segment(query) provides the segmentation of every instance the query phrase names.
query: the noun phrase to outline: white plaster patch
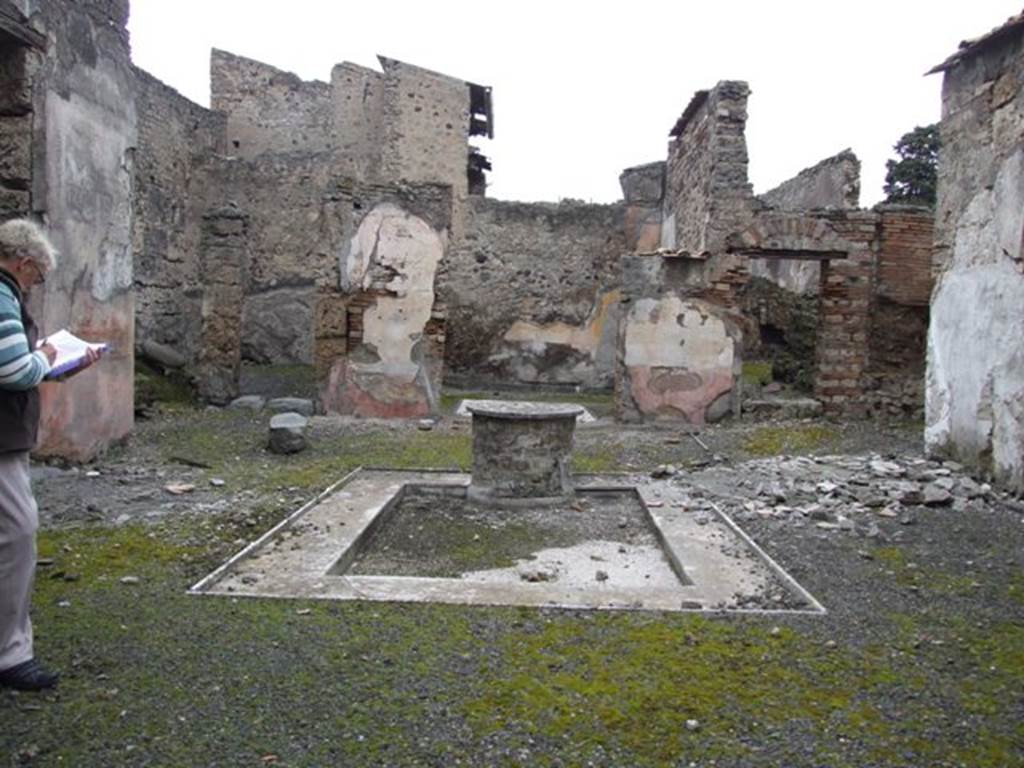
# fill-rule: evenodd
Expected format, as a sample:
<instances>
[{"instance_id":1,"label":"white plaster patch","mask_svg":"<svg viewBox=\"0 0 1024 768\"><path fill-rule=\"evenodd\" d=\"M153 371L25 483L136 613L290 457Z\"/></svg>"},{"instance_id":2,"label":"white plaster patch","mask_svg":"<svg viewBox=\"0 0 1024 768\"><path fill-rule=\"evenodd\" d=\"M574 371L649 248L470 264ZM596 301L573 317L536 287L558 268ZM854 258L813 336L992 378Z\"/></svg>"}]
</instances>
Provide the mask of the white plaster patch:
<instances>
[{"instance_id":1,"label":"white plaster patch","mask_svg":"<svg viewBox=\"0 0 1024 768\"><path fill-rule=\"evenodd\" d=\"M74 94L68 99L50 93L46 100L47 124L62 127L47 134L47 147L52 162L48 163L49 183L59 197L48 202L55 224L53 234L64 253L60 261L58 279L69 284L80 270L87 270L90 292L96 301L105 303L118 293L130 290L133 280L133 265L129 222L131 218L131 175L129 147L135 141L134 110L128 110L122 115L112 115L97 105ZM96 86L101 86L108 81L98 75Z\"/></svg>"},{"instance_id":2,"label":"white plaster patch","mask_svg":"<svg viewBox=\"0 0 1024 768\"><path fill-rule=\"evenodd\" d=\"M660 299L640 299L635 302L626 319L625 350L625 365L630 366L651 366L684 368L695 371L732 369L734 357L734 342L727 332L724 322L710 311L707 304L696 300L686 301L674 296Z\"/></svg>"},{"instance_id":3,"label":"white plaster patch","mask_svg":"<svg viewBox=\"0 0 1024 768\"><path fill-rule=\"evenodd\" d=\"M660 240L660 248L674 250L677 246L677 239L675 218L675 214L673 213L664 217L661 227Z\"/></svg>"},{"instance_id":4,"label":"white plaster patch","mask_svg":"<svg viewBox=\"0 0 1024 768\"><path fill-rule=\"evenodd\" d=\"M1001 165L993 189L982 189L974 195L957 223L953 249L953 265L966 266L989 263L1007 258L1018 260L1021 256L1021 241L1024 230L1024 150L1018 150Z\"/></svg>"},{"instance_id":5,"label":"white plaster patch","mask_svg":"<svg viewBox=\"0 0 1024 768\"><path fill-rule=\"evenodd\" d=\"M459 577L465 581L503 584L522 580L524 571L541 572L548 576L550 582L557 582L560 587L584 591L627 588L638 589L648 588L670 590L679 585L679 580L659 546L625 545L619 542L594 540L570 547L542 549L511 567L466 572ZM598 580L596 571L602 571L605 578Z\"/></svg>"},{"instance_id":6,"label":"white plaster patch","mask_svg":"<svg viewBox=\"0 0 1024 768\"><path fill-rule=\"evenodd\" d=\"M412 358L413 345L419 340L430 317L434 301L434 281L437 268L444 254L445 237L424 221L392 204L382 204L369 213L361 224L352 242L348 257L349 279L368 289L374 264L388 268L393 275L385 287L395 295L379 298L363 315L363 343L372 346L379 359L376 363L357 363L359 370L406 377L411 381L419 371L420 364Z\"/></svg>"},{"instance_id":7,"label":"white plaster patch","mask_svg":"<svg viewBox=\"0 0 1024 768\"><path fill-rule=\"evenodd\" d=\"M542 354L548 344L567 346L592 356L597 352L609 314L609 308L620 300L621 292L616 290L603 295L591 313L586 324L580 327L560 322L543 325L521 320L515 322L504 335L504 341L527 345L528 349L535 354Z\"/></svg>"},{"instance_id":8,"label":"white plaster patch","mask_svg":"<svg viewBox=\"0 0 1024 768\"><path fill-rule=\"evenodd\" d=\"M1020 484L1024 471L1024 424L1021 420L1022 399L1024 395L1024 373L1018 341L1024 337L1024 278L1010 260L1002 258L995 262L946 272L933 296L929 334L927 400L925 442L929 452L941 452L950 449L961 459L972 461L990 449L1002 479Z\"/></svg>"}]
</instances>

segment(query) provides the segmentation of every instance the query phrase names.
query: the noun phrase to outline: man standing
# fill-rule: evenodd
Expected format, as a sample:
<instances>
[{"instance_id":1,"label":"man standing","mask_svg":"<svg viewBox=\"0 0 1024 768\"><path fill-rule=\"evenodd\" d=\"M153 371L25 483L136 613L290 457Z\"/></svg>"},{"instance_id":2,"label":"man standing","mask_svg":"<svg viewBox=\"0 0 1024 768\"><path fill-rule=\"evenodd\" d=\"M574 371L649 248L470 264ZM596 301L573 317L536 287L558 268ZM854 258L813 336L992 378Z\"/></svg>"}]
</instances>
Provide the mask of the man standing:
<instances>
[{"instance_id":1,"label":"man standing","mask_svg":"<svg viewBox=\"0 0 1024 768\"><path fill-rule=\"evenodd\" d=\"M38 527L37 505L32 492L29 469L29 451L35 447L39 422L39 384L49 371L57 352L46 343L36 349L38 331L25 306L26 297L34 287L43 283L47 274L56 267L56 253L39 227L29 220L12 220L0 225L0 685L23 690L38 690L55 687L59 676L43 668L34 657L29 605L36 563L35 534ZM90 354L89 363L97 357Z\"/></svg>"}]
</instances>

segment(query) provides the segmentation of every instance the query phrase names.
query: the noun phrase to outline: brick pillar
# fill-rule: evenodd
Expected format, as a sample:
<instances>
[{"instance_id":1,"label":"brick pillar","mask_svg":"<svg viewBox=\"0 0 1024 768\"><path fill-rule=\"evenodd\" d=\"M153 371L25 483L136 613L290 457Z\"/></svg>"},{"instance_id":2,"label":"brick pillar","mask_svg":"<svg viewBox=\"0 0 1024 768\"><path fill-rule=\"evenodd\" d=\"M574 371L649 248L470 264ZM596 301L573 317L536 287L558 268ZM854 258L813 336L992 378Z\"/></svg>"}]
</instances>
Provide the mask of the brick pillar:
<instances>
[{"instance_id":1,"label":"brick pillar","mask_svg":"<svg viewBox=\"0 0 1024 768\"><path fill-rule=\"evenodd\" d=\"M337 410L336 396L339 386L339 379L343 374L348 345L348 297L338 289L327 286L319 286L314 299L314 337L313 360L321 408L325 411Z\"/></svg>"},{"instance_id":2,"label":"brick pillar","mask_svg":"<svg viewBox=\"0 0 1024 768\"><path fill-rule=\"evenodd\" d=\"M242 310L244 296L243 273L246 253L248 217L233 206L227 206L207 213L203 218L200 248L200 260L202 280L204 287L201 312L202 324L198 371L198 387L201 397L214 403L224 404L238 395L241 352Z\"/></svg>"},{"instance_id":3,"label":"brick pillar","mask_svg":"<svg viewBox=\"0 0 1024 768\"><path fill-rule=\"evenodd\" d=\"M874 256L868 248L850 252L847 259L826 261L822 263L817 354L818 369L815 384L815 396L822 401L825 413L832 415L859 415L865 412L864 397L869 354L870 313L873 289Z\"/></svg>"}]
</instances>

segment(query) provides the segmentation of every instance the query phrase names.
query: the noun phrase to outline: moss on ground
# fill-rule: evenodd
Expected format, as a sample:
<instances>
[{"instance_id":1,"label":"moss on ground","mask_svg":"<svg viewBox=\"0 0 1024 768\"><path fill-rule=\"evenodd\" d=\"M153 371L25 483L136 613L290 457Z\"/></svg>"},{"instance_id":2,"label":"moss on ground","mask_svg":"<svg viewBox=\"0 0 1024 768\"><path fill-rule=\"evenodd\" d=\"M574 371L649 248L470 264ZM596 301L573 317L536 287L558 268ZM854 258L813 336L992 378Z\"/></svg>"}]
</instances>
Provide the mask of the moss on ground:
<instances>
[{"instance_id":1,"label":"moss on ground","mask_svg":"<svg viewBox=\"0 0 1024 768\"><path fill-rule=\"evenodd\" d=\"M277 455L266 450L268 415L244 410L196 411L189 417L178 417L173 426L159 431L157 436L162 460L183 460L206 467L210 474L226 479L235 487L245 487L264 492L284 487L302 490L323 490L357 467L386 466L399 469L428 468L468 470L471 465L471 438L469 433L446 433L413 431L398 429L322 435L311 433L308 450L293 455Z\"/></svg>"},{"instance_id":2,"label":"moss on ground","mask_svg":"<svg viewBox=\"0 0 1024 768\"><path fill-rule=\"evenodd\" d=\"M190 411L165 422L158 417L140 427L163 461L173 455L203 462L232 486L257 491L247 524L203 514L169 518L157 525L85 526L41 533L40 556L54 561L38 570L34 616L38 654L65 673L57 695L0 695L0 756L34 765L455 765L699 765L853 766L961 766L1001 768L1018 764L1024 737L1018 706L1024 685L1024 576L965 575L914 562L913 542L871 549L875 561L862 561L865 578L898 606L891 615L850 604L812 621L779 617L780 631L753 617L722 619L643 613L597 614L482 607L230 599L187 596L185 590L237 548L237 539L265 529L294 506L280 489L322 489L358 465L470 467L470 432L380 430L316 436L305 453L281 458L264 451L266 413ZM679 445L635 446L619 436L577 453L577 471L620 468L620 462L675 463ZM774 453L831 446L832 427L801 426L753 432Z\"/></svg>"},{"instance_id":3,"label":"moss on ground","mask_svg":"<svg viewBox=\"0 0 1024 768\"><path fill-rule=\"evenodd\" d=\"M742 379L745 384L762 386L771 383L773 379L773 365L771 361L745 361L742 365Z\"/></svg>"},{"instance_id":4,"label":"moss on ground","mask_svg":"<svg viewBox=\"0 0 1024 768\"><path fill-rule=\"evenodd\" d=\"M825 644L833 630L821 619L776 630L756 619L712 620L691 615L554 613L525 609L188 597L184 589L199 578L206 540L197 541L193 522L182 520L159 527L81 528L42 533L40 553L57 561L39 571L34 610L39 655L65 672L57 695L0 697L0 754L33 756L32 765L409 765L413 764L566 765L600 764L658 766L685 760L720 765L852 766L961 765L984 768L1015 765L1024 736L1015 703L1024 687L1024 626L1011 618L992 622L953 612L943 601L928 601L924 610L871 618L885 644ZM880 548L882 565L900 563L903 556ZM45 575L61 570L79 576L74 582Z\"/></svg>"},{"instance_id":5,"label":"moss on ground","mask_svg":"<svg viewBox=\"0 0 1024 768\"><path fill-rule=\"evenodd\" d=\"M622 461L620 457L622 449L621 443L608 443L607 444L591 446L574 450L572 457L572 471L576 473L596 473L619 471L622 467Z\"/></svg>"},{"instance_id":6,"label":"moss on ground","mask_svg":"<svg viewBox=\"0 0 1024 768\"><path fill-rule=\"evenodd\" d=\"M134 390L136 407L148 407L155 404L180 408L194 405L196 401L195 393L183 375L173 372L163 374L142 359L136 359L135 363Z\"/></svg>"},{"instance_id":7,"label":"moss on ground","mask_svg":"<svg viewBox=\"0 0 1024 768\"><path fill-rule=\"evenodd\" d=\"M820 424L808 424L806 425L766 426L756 428L744 443L744 450L752 456L765 457L786 454L799 454L816 452L835 444L839 437L836 429L830 425Z\"/></svg>"}]
</instances>

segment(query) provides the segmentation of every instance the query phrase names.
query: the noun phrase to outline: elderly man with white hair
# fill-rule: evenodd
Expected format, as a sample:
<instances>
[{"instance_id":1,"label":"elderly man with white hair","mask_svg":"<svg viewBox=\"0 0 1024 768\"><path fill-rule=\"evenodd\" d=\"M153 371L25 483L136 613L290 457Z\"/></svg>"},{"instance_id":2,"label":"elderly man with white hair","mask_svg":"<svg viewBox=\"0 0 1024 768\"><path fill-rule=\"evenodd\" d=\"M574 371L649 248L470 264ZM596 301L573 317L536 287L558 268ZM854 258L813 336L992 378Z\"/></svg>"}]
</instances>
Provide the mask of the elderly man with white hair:
<instances>
[{"instance_id":1,"label":"elderly man with white hair","mask_svg":"<svg viewBox=\"0 0 1024 768\"><path fill-rule=\"evenodd\" d=\"M40 690L55 687L58 675L43 668L34 657L29 605L36 560L35 536L38 525L37 506L32 492L29 468L29 453L36 445L40 410L38 386L49 371L56 355L55 348L45 343L36 350L38 331L25 305L26 296L56 267L56 253L41 229L29 220L19 219L0 224L0 685L22 690ZM93 363L99 354L90 352L87 365Z\"/></svg>"}]
</instances>

